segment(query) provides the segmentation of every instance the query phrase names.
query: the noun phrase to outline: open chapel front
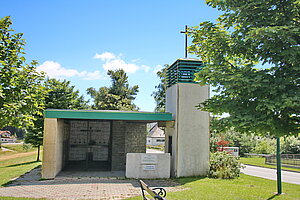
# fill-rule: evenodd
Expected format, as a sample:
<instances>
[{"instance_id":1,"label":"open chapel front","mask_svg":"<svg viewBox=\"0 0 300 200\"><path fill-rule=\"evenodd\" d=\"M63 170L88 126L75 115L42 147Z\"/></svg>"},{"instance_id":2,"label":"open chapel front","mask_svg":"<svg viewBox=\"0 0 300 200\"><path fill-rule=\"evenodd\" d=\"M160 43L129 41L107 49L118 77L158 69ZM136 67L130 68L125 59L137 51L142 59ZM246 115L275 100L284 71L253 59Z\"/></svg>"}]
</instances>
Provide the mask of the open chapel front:
<instances>
[{"instance_id":1,"label":"open chapel front","mask_svg":"<svg viewBox=\"0 0 300 200\"><path fill-rule=\"evenodd\" d=\"M149 113L133 112L88 111L56 110L46 110L44 141L44 154L42 174L43 178L53 178L61 171L126 171L126 157L127 153L146 153L146 134L147 128L146 126L149 121L153 121L151 112L149 120ZM85 114L89 117L84 118ZM171 113L168 117L171 119Z\"/></svg>"},{"instance_id":2,"label":"open chapel front","mask_svg":"<svg viewBox=\"0 0 300 200\"><path fill-rule=\"evenodd\" d=\"M61 170L87 170L110 171L126 171L126 177L136 178L144 176L150 178L157 178L173 176L174 177L197 176L206 175L208 170L209 152L209 113L197 109L196 105L206 100L209 96L209 86L201 86L195 82L195 73L199 72L203 67L203 62L193 59L178 59L171 65L167 69L166 113L124 111L92 110L46 110L44 114L45 118L44 127L44 152L42 174L42 178L54 178ZM166 127L165 138L165 155L159 156L153 155L143 155L146 151L146 124L153 122L160 122L161 125ZM127 157L130 162L127 162Z\"/></svg>"}]
</instances>

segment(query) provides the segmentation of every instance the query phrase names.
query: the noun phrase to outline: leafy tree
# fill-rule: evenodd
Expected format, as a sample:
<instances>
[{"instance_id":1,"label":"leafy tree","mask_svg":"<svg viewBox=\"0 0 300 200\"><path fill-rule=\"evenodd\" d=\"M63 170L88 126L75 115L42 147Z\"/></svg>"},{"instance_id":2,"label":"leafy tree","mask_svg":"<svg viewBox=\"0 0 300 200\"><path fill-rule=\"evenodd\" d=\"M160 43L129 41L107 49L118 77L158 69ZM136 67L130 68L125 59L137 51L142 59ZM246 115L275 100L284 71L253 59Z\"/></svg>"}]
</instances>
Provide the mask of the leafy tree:
<instances>
[{"instance_id":1,"label":"leafy tree","mask_svg":"<svg viewBox=\"0 0 300 200\"><path fill-rule=\"evenodd\" d=\"M244 156L246 152L247 153L253 153L254 149L257 145L258 142L260 138L259 136L255 136L253 133L249 134L245 133L240 133L234 130L234 129L230 129L228 130L223 132L219 132L215 130L211 130L210 143L210 151L213 152L217 151L217 146L218 148L217 142L223 139L230 142L229 145L231 147L239 147L239 156Z\"/></svg>"},{"instance_id":2,"label":"leafy tree","mask_svg":"<svg viewBox=\"0 0 300 200\"><path fill-rule=\"evenodd\" d=\"M101 87L98 91L94 88L87 88L87 92L93 99L94 103L92 106L93 109L106 110L123 110L127 111L132 110L138 110L138 108L133 102L138 92L138 86L136 85L130 88L128 81L128 77L122 68L115 71L109 70L107 74L110 76L112 83L111 87Z\"/></svg>"},{"instance_id":3,"label":"leafy tree","mask_svg":"<svg viewBox=\"0 0 300 200\"><path fill-rule=\"evenodd\" d=\"M43 116L39 115L37 117L36 115L36 120L34 122L34 126L29 127L26 131L25 137L24 140L25 144L28 143L32 145L33 147L37 147L38 148L38 152L36 161L40 161L40 146L43 145L43 129L44 121Z\"/></svg>"},{"instance_id":4,"label":"leafy tree","mask_svg":"<svg viewBox=\"0 0 300 200\"><path fill-rule=\"evenodd\" d=\"M48 92L45 98L45 108L60 109L87 109L88 107L87 103L84 99L84 97L79 95L79 90L74 90L75 86L71 86L69 81L64 80L62 81L54 79L47 79L44 84ZM25 137L25 142L31 144L35 147L39 147L38 148L37 162L39 159L40 146L43 144L43 125L44 120L42 115L36 116L37 120L34 121L34 126L28 129Z\"/></svg>"},{"instance_id":5,"label":"leafy tree","mask_svg":"<svg viewBox=\"0 0 300 200\"><path fill-rule=\"evenodd\" d=\"M70 81L65 80L61 81L53 78L51 79L47 79L45 83L45 86L49 91L45 98L45 108L60 109L86 109L88 108L87 101L85 101L83 96L79 94L79 90L74 90L75 86L70 85Z\"/></svg>"},{"instance_id":6,"label":"leafy tree","mask_svg":"<svg viewBox=\"0 0 300 200\"><path fill-rule=\"evenodd\" d=\"M279 145L279 136L298 134L300 129L300 58L300 0L242 0L238 1L226 0L206 0L207 4L224 12L218 19L218 23L206 22L201 23L199 27L194 27L189 31L194 40L190 50L202 59L206 66L196 77L200 84L210 84L215 87L216 95L199 105L204 110L216 114L229 113L229 117L225 117L220 121L227 127L233 127L240 132L251 132L276 136ZM278 193L281 194L280 166L278 163ZM268 63L271 67L258 69L254 67L259 63L264 64Z\"/></svg>"},{"instance_id":7,"label":"leafy tree","mask_svg":"<svg viewBox=\"0 0 300 200\"><path fill-rule=\"evenodd\" d=\"M296 137L295 136L292 136L284 138L283 142L281 142L282 146L281 145L281 150L283 154L300 154L300 136Z\"/></svg>"},{"instance_id":8,"label":"leafy tree","mask_svg":"<svg viewBox=\"0 0 300 200\"><path fill-rule=\"evenodd\" d=\"M7 126L21 127L32 126L35 118L34 116L41 114L43 107L43 101L45 93L45 89L42 85L42 81L44 80L44 75L36 71L37 62L32 60L30 64L26 64L26 60L23 55L25 54L24 49L25 41L22 37L23 33L15 33L11 28L12 22L9 16L0 19L0 128Z\"/></svg>"},{"instance_id":9,"label":"leafy tree","mask_svg":"<svg viewBox=\"0 0 300 200\"><path fill-rule=\"evenodd\" d=\"M167 68L170 66L166 64L162 70L157 72L157 75L160 79L160 83L156 86L155 87L156 91L155 91L150 95L154 97L156 103L155 112L165 112L166 96L167 80L166 76Z\"/></svg>"},{"instance_id":10,"label":"leafy tree","mask_svg":"<svg viewBox=\"0 0 300 200\"><path fill-rule=\"evenodd\" d=\"M227 127L233 127L240 132L253 132L281 136L299 133L300 111L300 81L299 77L300 71L300 11L300 3L296 0L286 0L278 1L268 0L264 1L258 0L249 1L245 0L237 1L223 0L207 0L207 4L224 12L219 18L217 24L210 22L204 22L190 30L193 41L190 51L196 54L206 63L206 67L196 75L201 84L210 84L215 87L216 95L199 105L202 109L216 114L229 113L229 116L222 119L222 124ZM258 69L254 66L259 63L268 63L271 67Z\"/></svg>"},{"instance_id":11,"label":"leafy tree","mask_svg":"<svg viewBox=\"0 0 300 200\"><path fill-rule=\"evenodd\" d=\"M276 150L276 141L273 137L273 139L266 137L262 138L259 139L257 143L252 152L252 153L259 154L274 154Z\"/></svg>"}]
</instances>

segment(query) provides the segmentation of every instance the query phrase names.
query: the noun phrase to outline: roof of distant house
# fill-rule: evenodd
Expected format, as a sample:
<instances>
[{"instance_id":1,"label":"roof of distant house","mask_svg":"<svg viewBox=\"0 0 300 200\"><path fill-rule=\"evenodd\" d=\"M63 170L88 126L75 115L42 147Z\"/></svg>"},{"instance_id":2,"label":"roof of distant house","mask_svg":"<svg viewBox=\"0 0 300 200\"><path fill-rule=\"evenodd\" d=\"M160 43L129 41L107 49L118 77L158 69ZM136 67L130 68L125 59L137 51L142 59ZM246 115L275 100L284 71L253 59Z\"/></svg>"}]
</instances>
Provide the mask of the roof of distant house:
<instances>
[{"instance_id":1,"label":"roof of distant house","mask_svg":"<svg viewBox=\"0 0 300 200\"><path fill-rule=\"evenodd\" d=\"M164 131L158 127L158 124L155 124L149 131L151 137L165 137Z\"/></svg>"}]
</instances>

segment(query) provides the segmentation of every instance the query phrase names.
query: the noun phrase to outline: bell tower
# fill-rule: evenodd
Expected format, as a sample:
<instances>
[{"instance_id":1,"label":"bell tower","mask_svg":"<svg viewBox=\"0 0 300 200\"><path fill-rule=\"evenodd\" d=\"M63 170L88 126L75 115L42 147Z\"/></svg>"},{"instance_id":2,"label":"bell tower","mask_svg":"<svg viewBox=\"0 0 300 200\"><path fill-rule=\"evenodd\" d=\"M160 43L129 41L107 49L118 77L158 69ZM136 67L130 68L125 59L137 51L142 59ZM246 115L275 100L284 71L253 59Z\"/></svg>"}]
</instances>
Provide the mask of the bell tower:
<instances>
[{"instance_id":1,"label":"bell tower","mask_svg":"<svg viewBox=\"0 0 300 200\"><path fill-rule=\"evenodd\" d=\"M174 63L167 68L167 80L166 103L166 112L172 113L174 123L166 127L166 145L165 152L171 154L171 176L176 177L195 176L206 175L208 171L209 153L209 113L200 110L195 107L200 103L209 98L209 86L201 86L194 80L195 78L194 74L200 71L204 66L201 60L193 59L185 59L177 59Z\"/></svg>"}]
</instances>

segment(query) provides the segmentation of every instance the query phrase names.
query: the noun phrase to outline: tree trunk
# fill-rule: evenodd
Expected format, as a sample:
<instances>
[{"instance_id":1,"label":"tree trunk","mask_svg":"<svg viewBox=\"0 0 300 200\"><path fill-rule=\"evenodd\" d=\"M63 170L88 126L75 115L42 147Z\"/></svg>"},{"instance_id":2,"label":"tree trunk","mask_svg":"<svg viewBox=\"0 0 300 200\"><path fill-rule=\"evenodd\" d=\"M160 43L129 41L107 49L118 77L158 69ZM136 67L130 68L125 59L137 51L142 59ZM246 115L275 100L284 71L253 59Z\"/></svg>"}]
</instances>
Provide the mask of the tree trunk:
<instances>
[{"instance_id":1,"label":"tree trunk","mask_svg":"<svg viewBox=\"0 0 300 200\"><path fill-rule=\"evenodd\" d=\"M40 145L38 145L38 149L37 160L36 159L37 162L40 161Z\"/></svg>"}]
</instances>

